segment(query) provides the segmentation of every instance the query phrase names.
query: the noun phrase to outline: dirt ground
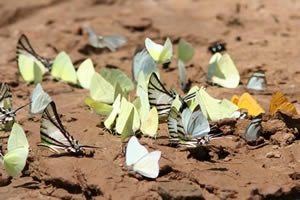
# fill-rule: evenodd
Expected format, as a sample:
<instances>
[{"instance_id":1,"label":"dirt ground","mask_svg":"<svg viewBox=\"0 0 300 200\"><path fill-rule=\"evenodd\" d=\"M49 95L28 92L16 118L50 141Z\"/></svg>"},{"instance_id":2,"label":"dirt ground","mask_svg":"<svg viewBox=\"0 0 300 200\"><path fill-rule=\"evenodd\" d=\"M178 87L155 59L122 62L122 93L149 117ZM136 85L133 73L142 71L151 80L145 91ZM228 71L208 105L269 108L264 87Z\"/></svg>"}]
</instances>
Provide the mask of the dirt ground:
<instances>
[{"instance_id":1,"label":"dirt ground","mask_svg":"<svg viewBox=\"0 0 300 200\"><path fill-rule=\"evenodd\" d=\"M177 48L176 42L182 37L193 44L196 54L187 66L187 77L191 79L192 85L205 86L210 94L217 98L230 98L234 94L240 95L246 91L245 84L254 71L260 69L265 70L268 86L265 92L251 92L264 109L268 111L272 93L278 90L282 90L300 111L300 71L299 65L300 61L300 1L294 0L254 0L250 1L230 0L88 0L46 0L42 1L30 0L11 0L0 2L0 44L1 48L0 61L0 78L12 87L14 108L29 102L33 85L27 85L19 74L15 58L17 41L22 32L27 35L36 51L47 58L54 58L58 51L65 50L76 64L88 57L92 58L97 71L108 65L117 66L131 76L132 57L138 45L144 45L144 38L148 37L161 44L167 36L173 41L175 53ZM226 136L200 148L189 150L180 149L168 146L166 137L159 137L155 140L143 137L141 141L150 151L161 150L160 175L156 180L146 179L126 169L120 138L106 132L98 127L104 118L91 112L83 100L88 94L87 90L76 88L62 82L56 82L45 76L43 86L55 102L59 113L63 115L62 121L68 131L83 144L102 147L94 152L89 152L82 157L64 155L55 157L51 152L36 146L40 142L39 127L40 116L33 117L28 114L28 108L17 114L17 121L25 129L31 148L26 168L21 176L9 180L2 166L0 170L0 199L156 199L300 199L300 143L298 129L294 128L300 125L300 118L288 116L284 113L272 115L267 113L263 118L263 131L261 141L266 145L250 146L240 139L250 121L249 119L237 120L229 119L213 122ZM218 40L226 42L228 52L234 61L241 75L241 84L234 90L207 85L205 77L209 59L211 55L207 49L209 45ZM128 42L114 53L104 50L95 52L87 48L88 33L82 29L82 24L88 24L100 35L120 34L129 38ZM175 58L168 69L160 69L161 77L167 88L173 85L180 92L180 84ZM161 124L158 136L168 136L166 124ZM1 138L1 145L8 141L3 131Z\"/></svg>"}]
</instances>

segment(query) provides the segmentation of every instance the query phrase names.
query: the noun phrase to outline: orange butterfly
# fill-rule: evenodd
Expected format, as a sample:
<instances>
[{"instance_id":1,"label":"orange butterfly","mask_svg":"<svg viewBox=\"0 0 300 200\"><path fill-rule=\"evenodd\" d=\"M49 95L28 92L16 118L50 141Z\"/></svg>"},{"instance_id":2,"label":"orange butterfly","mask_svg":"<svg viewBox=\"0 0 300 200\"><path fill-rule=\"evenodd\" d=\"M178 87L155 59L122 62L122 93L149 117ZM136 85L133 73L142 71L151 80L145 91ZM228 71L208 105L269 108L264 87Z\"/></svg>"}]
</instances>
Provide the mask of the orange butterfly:
<instances>
[{"instance_id":1,"label":"orange butterfly","mask_svg":"<svg viewBox=\"0 0 300 200\"><path fill-rule=\"evenodd\" d=\"M289 112L293 114L298 115L297 111L295 107L292 103L290 103L286 97L282 92L278 91L272 96L272 97L270 105L269 110L270 113L274 113L278 111L279 109L282 110Z\"/></svg>"},{"instance_id":2,"label":"orange butterfly","mask_svg":"<svg viewBox=\"0 0 300 200\"><path fill-rule=\"evenodd\" d=\"M262 108L257 102L250 94L246 92L240 97L239 97L236 95L235 95L231 98L231 102L232 102L237 105L239 110L241 109L245 109L248 110L248 114L254 116L256 116L260 114L265 112Z\"/></svg>"}]
</instances>

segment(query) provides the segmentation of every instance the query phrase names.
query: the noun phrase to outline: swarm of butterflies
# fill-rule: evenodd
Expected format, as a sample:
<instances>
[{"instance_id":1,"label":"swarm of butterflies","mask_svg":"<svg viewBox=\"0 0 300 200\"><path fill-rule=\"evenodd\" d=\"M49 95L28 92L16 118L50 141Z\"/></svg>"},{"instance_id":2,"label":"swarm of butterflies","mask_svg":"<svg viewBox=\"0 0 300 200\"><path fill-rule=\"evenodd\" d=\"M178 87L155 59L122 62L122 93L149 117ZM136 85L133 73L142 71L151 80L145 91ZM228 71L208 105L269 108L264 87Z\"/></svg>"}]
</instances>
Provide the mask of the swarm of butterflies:
<instances>
[{"instance_id":1,"label":"swarm of butterflies","mask_svg":"<svg viewBox=\"0 0 300 200\"><path fill-rule=\"evenodd\" d=\"M106 117L103 123L104 129L116 135L120 135L121 141L125 142L129 138L126 150L126 165L138 173L146 177L156 179L159 174L159 162L161 155L160 151L149 152L144 146L140 144L136 136L141 134L153 138L158 136L159 123L167 122L170 139L170 143L192 148L209 143L213 139L221 138L222 133L212 133L209 121L227 118L243 118L248 115L255 116L242 137L246 139L256 140L260 135L263 109L249 93L245 93L240 96L234 95L230 100L224 99L220 100L213 97L202 87L195 86L189 89L186 96L180 96L174 88L167 90L160 79L159 65L171 62L173 55L172 41L168 37L163 45L158 44L148 38L145 39L145 48L135 54L133 60L132 71L133 81L119 69L112 69L102 68L100 73L95 71L92 60L88 59L82 62L76 71L70 57L64 52L60 52L54 60L48 59L41 56L33 49L27 37L23 34L19 39L17 47L17 61L20 73L24 80L28 83L33 82L36 86L32 93L30 103L14 110L12 108L12 95L7 83L1 83L0 94L0 130L11 130L7 145L7 152L4 156L1 150L1 161L10 176L18 175L24 169L29 151L29 146L23 128L15 122L15 117L18 111L29 105L31 115L43 114L40 121L40 132L41 142L38 146L43 146L56 153L60 153L59 149L72 153L77 153L86 148L94 149L98 147L82 145L64 128L57 111L55 103L42 87L43 75L48 72L54 79L64 81L72 85L76 85L88 90L91 94L83 100L95 113ZM223 54L219 52L226 50L225 45L220 42L209 48L213 55L209 61L208 67L207 80L210 84L228 88L236 88L240 82L240 75L232 59L228 53ZM127 41L126 37L117 35L109 36L98 36L89 26L83 25L89 34L89 45L95 48L107 48L111 51L115 51ZM177 63L181 88L185 92L188 88L185 73L185 65L194 56L194 50L191 44L183 39L178 42ZM269 112L274 113L281 109L297 115L296 109L279 90L272 97ZM247 84L248 89L261 91L265 90L267 85L264 71L257 71L252 75ZM136 98L130 99L129 93L136 88Z\"/></svg>"}]
</instances>

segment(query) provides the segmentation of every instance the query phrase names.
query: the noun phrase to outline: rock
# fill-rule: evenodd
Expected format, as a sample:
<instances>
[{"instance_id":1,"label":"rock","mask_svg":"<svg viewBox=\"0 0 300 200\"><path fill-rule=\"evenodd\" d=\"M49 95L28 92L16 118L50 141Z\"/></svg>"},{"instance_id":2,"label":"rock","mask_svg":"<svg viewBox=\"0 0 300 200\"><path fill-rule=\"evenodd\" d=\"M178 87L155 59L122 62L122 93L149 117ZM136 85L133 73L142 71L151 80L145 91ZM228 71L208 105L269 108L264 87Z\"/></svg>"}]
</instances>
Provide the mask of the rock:
<instances>
[{"instance_id":1,"label":"rock","mask_svg":"<svg viewBox=\"0 0 300 200\"><path fill-rule=\"evenodd\" d=\"M158 185L157 191L164 200L177 200L196 199L200 199L198 200L204 199L200 187L196 186L189 182L184 182L175 181L171 182L160 182Z\"/></svg>"},{"instance_id":2,"label":"rock","mask_svg":"<svg viewBox=\"0 0 300 200\"><path fill-rule=\"evenodd\" d=\"M281 156L281 154L279 152L275 151L270 151L272 152L268 152L266 155L266 158L280 158Z\"/></svg>"}]
</instances>

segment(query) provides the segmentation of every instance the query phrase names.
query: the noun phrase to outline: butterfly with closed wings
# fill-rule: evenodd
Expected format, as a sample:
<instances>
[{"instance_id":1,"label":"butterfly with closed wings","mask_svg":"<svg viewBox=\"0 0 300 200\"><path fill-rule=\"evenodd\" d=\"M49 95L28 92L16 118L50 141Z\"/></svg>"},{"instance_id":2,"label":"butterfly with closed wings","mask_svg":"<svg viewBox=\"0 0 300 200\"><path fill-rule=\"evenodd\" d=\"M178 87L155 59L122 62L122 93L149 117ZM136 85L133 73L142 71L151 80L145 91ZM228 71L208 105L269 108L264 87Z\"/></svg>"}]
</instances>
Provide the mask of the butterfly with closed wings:
<instances>
[{"instance_id":1,"label":"butterfly with closed wings","mask_svg":"<svg viewBox=\"0 0 300 200\"><path fill-rule=\"evenodd\" d=\"M21 54L22 55L29 57L34 60L37 61L41 62L50 72L53 64L53 60L48 59L41 56L37 54L35 50L32 47L29 41L29 40L25 34L22 34L19 39L18 41L16 53L18 58Z\"/></svg>"},{"instance_id":2,"label":"butterfly with closed wings","mask_svg":"<svg viewBox=\"0 0 300 200\"><path fill-rule=\"evenodd\" d=\"M18 112L28 105L28 104L22 106L14 110L12 110L12 96L11 91L9 87L6 83L1 83L0 86L0 130L10 130L12 126L17 113Z\"/></svg>"},{"instance_id":3,"label":"butterfly with closed wings","mask_svg":"<svg viewBox=\"0 0 300 200\"><path fill-rule=\"evenodd\" d=\"M98 148L96 147L84 145L80 145L78 141L71 135L67 132L62 124L62 123L56 110L56 106L54 102L53 101L48 104L48 105L44 111L42 116L40 128L40 133L42 142L38 145L41 146L47 147L51 150L57 153L59 153L58 149L62 149L66 151L67 152L73 152L77 153L78 152L83 148Z\"/></svg>"},{"instance_id":4,"label":"butterfly with closed wings","mask_svg":"<svg viewBox=\"0 0 300 200\"><path fill-rule=\"evenodd\" d=\"M151 108L154 106L157 108L158 114L160 119L162 119L168 116L171 109L172 104L176 97L176 96L175 92L171 91L171 92L167 91L166 89L161 82L156 74L157 73L152 73L148 84L148 97ZM179 96L179 98L182 104L184 104L189 101L193 99L196 95L196 93L192 93L184 97Z\"/></svg>"}]
</instances>

